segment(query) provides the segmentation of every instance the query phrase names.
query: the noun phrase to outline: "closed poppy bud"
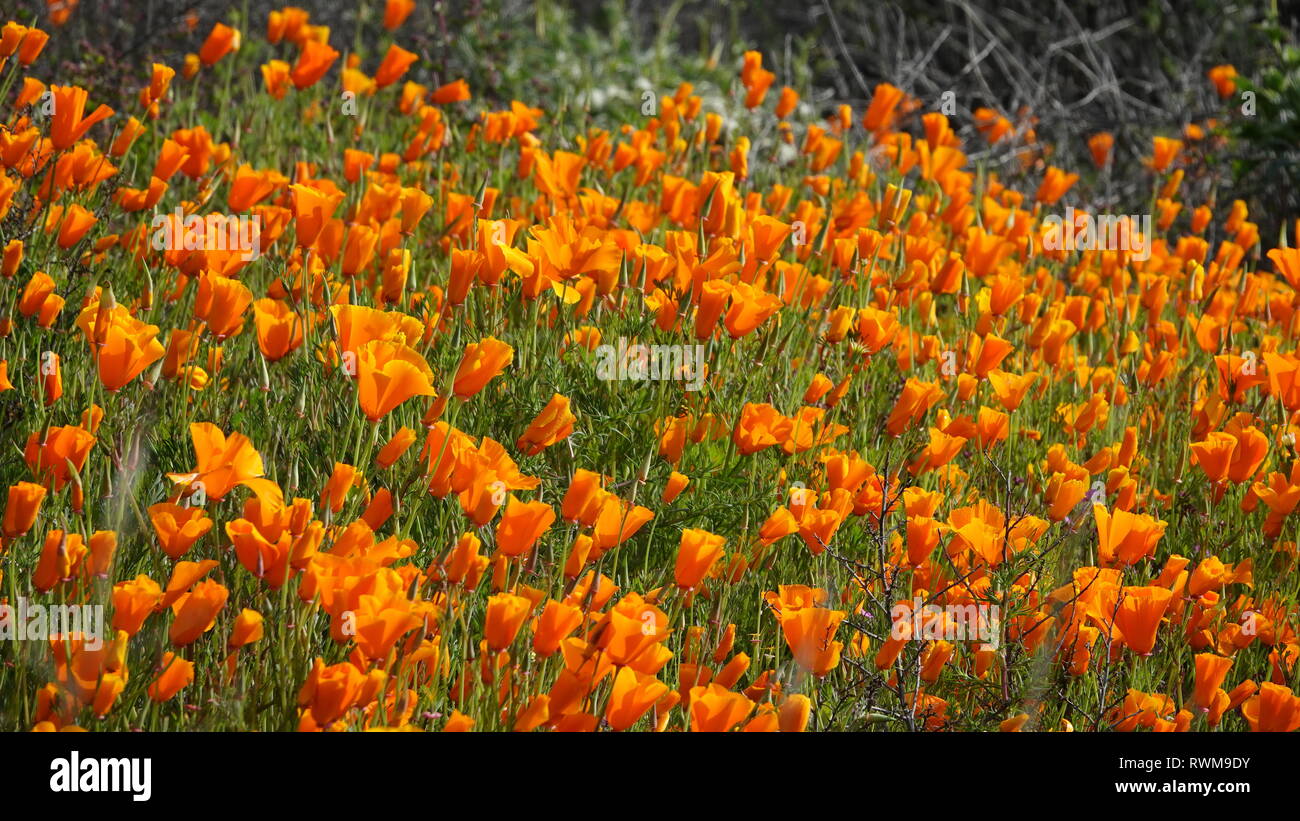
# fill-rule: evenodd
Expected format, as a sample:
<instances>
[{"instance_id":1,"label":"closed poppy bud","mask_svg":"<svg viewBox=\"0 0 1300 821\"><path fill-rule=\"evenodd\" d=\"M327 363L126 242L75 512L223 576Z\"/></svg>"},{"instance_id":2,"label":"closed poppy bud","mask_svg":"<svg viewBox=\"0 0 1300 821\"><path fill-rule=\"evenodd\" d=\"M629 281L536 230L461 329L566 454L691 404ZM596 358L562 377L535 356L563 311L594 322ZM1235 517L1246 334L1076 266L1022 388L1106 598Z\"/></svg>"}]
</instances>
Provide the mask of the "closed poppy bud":
<instances>
[{"instance_id":1,"label":"closed poppy bud","mask_svg":"<svg viewBox=\"0 0 1300 821\"><path fill-rule=\"evenodd\" d=\"M109 711L116 698L125 687L126 682L123 674L118 672L104 672L95 688L91 706L96 717L103 718Z\"/></svg>"},{"instance_id":2,"label":"closed poppy bud","mask_svg":"<svg viewBox=\"0 0 1300 821\"><path fill-rule=\"evenodd\" d=\"M498 593L488 598L484 635L489 648L499 652L508 647L514 640L532 608L532 602L527 598L507 593Z\"/></svg>"},{"instance_id":3,"label":"closed poppy bud","mask_svg":"<svg viewBox=\"0 0 1300 821\"><path fill-rule=\"evenodd\" d=\"M1220 691L1220 687L1233 663L1231 659L1211 653L1200 653L1195 656L1195 687L1192 701L1194 705L1203 711L1209 711L1215 700L1215 694Z\"/></svg>"},{"instance_id":4,"label":"closed poppy bud","mask_svg":"<svg viewBox=\"0 0 1300 821\"><path fill-rule=\"evenodd\" d=\"M448 580L454 583L460 583L470 572L479 557L479 550L482 542L472 533L466 533L461 536L453 550L451 555L446 564L445 570Z\"/></svg>"},{"instance_id":5,"label":"closed poppy bud","mask_svg":"<svg viewBox=\"0 0 1300 821\"><path fill-rule=\"evenodd\" d=\"M378 530L391 516L395 509L391 491L387 488L379 488L374 494L362 515L361 519L374 530Z\"/></svg>"},{"instance_id":6,"label":"closed poppy bud","mask_svg":"<svg viewBox=\"0 0 1300 821\"><path fill-rule=\"evenodd\" d=\"M951 642L939 640L930 644L923 653L921 659L922 664L921 679L927 683L934 683L938 678L947 662L955 650L955 646Z\"/></svg>"},{"instance_id":7,"label":"closed poppy bud","mask_svg":"<svg viewBox=\"0 0 1300 821\"><path fill-rule=\"evenodd\" d=\"M406 451L416 439L416 432L408 427L403 426L398 430L379 452L376 458L376 462L381 469L386 469L392 466Z\"/></svg>"},{"instance_id":8,"label":"closed poppy bud","mask_svg":"<svg viewBox=\"0 0 1300 821\"><path fill-rule=\"evenodd\" d=\"M22 240L12 239L4 246L3 259L0 263L0 276L7 278L13 278L16 274L23 259L24 253L24 244Z\"/></svg>"},{"instance_id":9,"label":"closed poppy bud","mask_svg":"<svg viewBox=\"0 0 1300 821\"><path fill-rule=\"evenodd\" d=\"M1230 706L1227 709L1234 709L1251 697L1258 689L1258 684L1252 680L1247 679L1239 684L1228 693Z\"/></svg>"},{"instance_id":10,"label":"closed poppy bud","mask_svg":"<svg viewBox=\"0 0 1300 821\"><path fill-rule=\"evenodd\" d=\"M793 89L787 86L782 88L776 107L774 112L778 118L783 119L793 111L799 100L799 94Z\"/></svg>"},{"instance_id":11,"label":"closed poppy bud","mask_svg":"<svg viewBox=\"0 0 1300 821\"><path fill-rule=\"evenodd\" d=\"M260 640L263 636L263 618L260 613L252 609L244 608L236 618L228 644L230 648L239 648Z\"/></svg>"},{"instance_id":12,"label":"closed poppy bud","mask_svg":"<svg viewBox=\"0 0 1300 821\"><path fill-rule=\"evenodd\" d=\"M0 30L0 59L7 58L16 53L20 45L28 33L29 28L13 21L8 21Z\"/></svg>"},{"instance_id":13,"label":"closed poppy bud","mask_svg":"<svg viewBox=\"0 0 1300 821\"><path fill-rule=\"evenodd\" d=\"M331 196L311 186L302 184L289 185L296 235L296 241L299 246L305 248L309 247L315 242L341 200L341 196Z\"/></svg>"},{"instance_id":14,"label":"closed poppy bud","mask_svg":"<svg viewBox=\"0 0 1300 821\"><path fill-rule=\"evenodd\" d=\"M214 64L227 54L240 48L241 40L240 32L222 23L216 23L201 47L199 53L199 60L205 65L210 66Z\"/></svg>"},{"instance_id":15,"label":"closed poppy bud","mask_svg":"<svg viewBox=\"0 0 1300 821\"><path fill-rule=\"evenodd\" d=\"M700 529L685 529L682 533L675 568L675 581L680 588L691 589L697 587L721 556L726 542L725 537Z\"/></svg>"},{"instance_id":16,"label":"closed poppy bud","mask_svg":"<svg viewBox=\"0 0 1300 821\"><path fill-rule=\"evenodd\" d=\"M87 551L81 536L77 534L68 534L60 530L52 530L46 537L38 563L32 578L34 587L41 592L47 592L63 581L70 579L79 569Z\"/></svg>"},{"instance_id":17,"label":"closed poppy bud","mask_svg":"<svg viewBox=\"0 0 1300 821\"><path fill-rule=\"evenodd\" d=\"M1151 168L1158 173L1162 173L1167 170L1182 150L1184 146L1183 141L1157 136L1153 138L1153 155L1147 161Z\"/></svg>"},{"instance_id":18,"label":"closed poppy bud","mask_svg":"<svg viewBox=\"0 0 1300 821\"><path fill-rule=\"evenodd\" d=\"M90 554L90 562L87 569L90 574L102 577L107 577L111 568L112 560L117 548L117 534L113 531L97 531L90 536L88 543Z\"/></svg>"},{"instance_id":19,"label":"closed poppy bud","mask_svg":"<svg viewBox=\"0 0 1300 821\"><path fill-rule=\"evenodd\" d=\"M493 569L492 588L493 592L500 592L506 589L507 584L509 565L509 557L503 554L498 554L492 562Z\"/></svg>"},{"instance_id":20,"label":"closed poppy bud","mask_svg":"<svg viewBox=\"0 0 1300 821\"><path fill-rule=\"evenodd\" d=\"M284 98L289 88L291 67L288 63L280 60L271 60L260 68L266 91L275 99L279 100Z\"/></svg>"},{"instance_id":21,"label":"closed poppy bud","mask_svg":"<svg viewBox=\"0 0 1300 821\"><path fill-rule=\"evenodd\" d=\"M813 378L803 397L803 404L811 404L815 403L823 397L834 385L828 377L821 373L817 373Z\"/></svg>"},{"instance_id":22,"label":"closed poppy bud","mask_svg":"<svg viewBox=\"0 0 1300 821\"><path fill-rule=\"evenodd\" d=\"M430 101L436 105L446 105L471 99L470 88L464 79L459 79L446 84L434 90L430 95Z\"/></svg>"},{"instance_id":23,"label":"closed poppy bud","mask_svg":"<svg viewBox=\"0 0 1300 821\"><path fill-rule=\"evenodd\" d=\"M415 8L415 0L386 0L383 24L386 30L393 31L402 25Z\"/></svg>"},{"instance_id":24,"label":"closed poppy bud","mask_svg":"<svg viewBox=\"0 0 1300 821\"><path fill-rule=\"evenodd\" d=\"M33 526L47 492L44 486L28 482L20 482L9 487L7 502L4 512L2 532L6 541L19 538L26 534Z\"/></svg>"},{"instance_id":25,"label":"closed poppy bud","mask_svg":"<svg viewBox=\"0 0 1300 821\"><path fill-rule=\"evenodd\" d=\"M465 300L470 288L478 276L485 263L486 259L482 254L471 249L452 248L451 253L451 259L447 297L451 305L461 305Z\"/></svg>"},{"instance_id":26,"label":"closed poppy bud","mask_svg":"<svg viewBox=\"0 0 1300 821\"><path fill-rule=\"evenodd\" d=\"M574 543L571 547L565 562L564 572L565 578L575 579L579 576L589 560L594 543L592 537L586 534L579 533L575 538Z\"/></svg>"},{"instance_id":27,"label":"closed poppy bud","mask_svg":"<svg viewBox=\"0 0 1300 821\"><path fill-rule=\"evenodd\" d=\"M513 347L493 337L486 337L478 342L468 344L456 373L452 392L461 399L468 399L483 389L489 381L501 373L513 360Z\"/></svg>"},{"instance_id":28,"label":"closed poppy bud","mask_svg":"<svg viewBox=\"0 0 1300 821\"><path fill-rule=\"evenodd\" d=\"M165 64L153 63L150 84L147 90L147 98L150 103L157 101L165 96L175 75L175 70Z\"/></svg>"},{"instance_id":29,"label":"closed poppy bud","mask_svg":"<svg viewBox=\"0 0 1300 821\"><path fill-rule=\"evenodd\" d=\"M579 522L588 527L594 526L608 493L602 488L603 478L600 474L581 468L575 471L561 504L561 514L566 521Z\"/></svg>"},{"instance_id":30,"label":"closed poppy bud","mask_svg":"<svg viewBox=\"0 0 1300 821\"><path fill-rule=\"evenodd\" d=\"M1088 486L1086 482L1080 479L1067 479L1064 473L1054 473L1049 481L1045 494L1046 498L1050 505L1048 515L1052 521L1062 521L1077 506L1087 492Z\"/></svg>"},{"instance_id":31,"label":"closed poppy bud","mask_svg":"<svg viewBox=\"0 0 1300 821\"><path fill-rule=\"evenodd\" d=\"M148 694L150 699L156 702L164 702L169 700L184 687L192 683L194 679L194 664L172 652L166 652L163 657L161 664L162 670L160 674L148 688Z\"/></svg>"},{"instance_id":32,"label":"closed poppy bud","mask_svg":"<svg viewBox=\"0 0 1300 821\"><path fill-rule=\"evenodd\" d=\"M382 282L381 297L386 304L395 304L401 302L411 267L412 256L408 249L392 248L387 255L382 274Z\"/></svg>"},{"instance_id":33,"label":"closed poppy bud","mask_svg":"<svg viewBox=\"0 0 1300 821\"><path fill-rule=\"evenodd\" d=\"M362 174L374 164L375 158L373 154L353 149L344 149L344 176L350 183L357 183L361 178Z\"/></svg>"},{"instance_id":34,"label":"closed poppy bud","mask_svg":"<svg viewBox=\"0 0 1300 821\"><path fill-rule=\"evenodd\" d=\"M730 689L744 676L750 666L751 660L747 654L741 653L733 657L718 673L714 678L713 682Z\"/></svg>"},{"instance_id":35,"label":"closed poppy bud","mask_svg":"<svg viewBox=\"0 0 1300 821\"><path fill-rule=\"evenodd\" d=\"M64 393L64 369L62 369L60 357L54 352L46 351L42 353L42 362L40 362L40 388L45 396L45 407L56 403Z\"/></svg>"},{"instance_id":36,"label":"closed poppy bud","mask_svg":"<svg viewBox=\"0 0 1300 821\"><path fill-rule=\"evenodd\" d=\"M676 471L672 471L666 483L661 497L664 504L671 504L689 484L690 480L687 476Z\"/></svg>"},{"instance_id":37,"label":"closed poppy bud","mask_svg":"<svg viewBox=\"0 0 1300 821\"><path fill-rule=\"evenodd\" d=\"M419 59L417 55L392 43L389 47L384 59L374 75L375 87L381 89L393 83L406 73L410 66Z\"/></svg>"},{"instance_id":38,"label":"closed poppy bud","mask_svg":"<svg viewBox=\"0 0 1300 821\"><path fill-rule=\"evenodd\" d=\"M46 231L52 230L55 226L59 227L59 247L66 249L71 248L81 241L100 219L95 214L77 204L74 203L64 210L59 207L49 209L49 216L45 226Z\"/></svg>"},{"instance_id":39,"label":"closed poppy bud","mask_svg":"<svg viewBox=\"0 0 1300 821\"><path fill-rule=\"evenodd\" d=\"M336 462L333 471L322 492L321 503L335 513L341 513L348 491L360 481L356 467L342 463Z\"/></svg>"},{"instance_id":40,"label":"closed poppy bud","mask_svg":"<svg viewBox=\"0 0 1300 821\"><path fill-rule=\"evenodd\" d=\"M808 723L811 707L811 700L803 694L794 694L787 697L779 709L779 727L781 732L804 732Z\"/></svg>"},{"instance_id":41,"label":"closed poppy bud","mask_svg":"<svg viewBox=\"0 0 1300 821\"><path fill-rule=\"evenodd\" d=\"M694 329L695 337L700 340L706 340L712 337L733 288L732 284L722 279L713 279L705 282L701 288Z\"/></svg>"},{"instance_id":42,"label":"closed poppy bud","mask_svg":"<svg viewBox=\"0 0 1300 821\"><path fill-rule=\"evenodd\" d=\"M36 28L29 28L23 38L18 52L19 64L25 67L30 65L38 58L49 38L48 33Z\"/></svg>"}]
</instances>

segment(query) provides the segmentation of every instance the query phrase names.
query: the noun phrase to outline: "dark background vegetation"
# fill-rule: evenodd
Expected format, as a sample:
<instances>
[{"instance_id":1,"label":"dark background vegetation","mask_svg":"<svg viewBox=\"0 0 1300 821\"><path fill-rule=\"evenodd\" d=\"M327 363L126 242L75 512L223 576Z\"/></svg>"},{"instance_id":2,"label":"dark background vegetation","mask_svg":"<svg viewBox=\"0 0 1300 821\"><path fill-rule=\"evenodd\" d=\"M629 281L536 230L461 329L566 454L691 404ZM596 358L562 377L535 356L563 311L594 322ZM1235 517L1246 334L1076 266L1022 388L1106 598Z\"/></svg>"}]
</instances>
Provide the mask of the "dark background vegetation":
<instances>
[{"instance_id":1,"label":"dark background vegetation","mask_svg":"<svg viewBox=\"0 0 1300 821\"><path fill-rule=\"evenodd\" d=\"M980 107L997 109L1050 146L1047 161L1074 171L1089 168L1086 137L1104 129L1115 133L1117 169L1149 154L1152 135L1177 136L1184 125L1217 118L1234 141L1206 141L1182 191L1189 208L1209 199L1223 209L1235 198L1247 199L1267 247L1300 213L1300 55L1295 49L1296 3L1231 0L812 0L796 3L737 0L422 0L396 39L422 56L412 78L430 85L466 77L478 101L490 104L517 99L552 107L593 83L628 87L642 77L665 89L681 79L729 84L743 50L758 48L780 84L790 84L820 114L845 101L861 112L877 82L891 82L936 108L944 91L952 91L971 158L1008 175L1016 173L1011 150L992 151L970 133L971 112ZM267 11L285 4L257 0L83 0L52 46L60 79L84 84L110 103L129 100L152 59L178 65L185 52L195 51L213 22L247 20L244 37L263 38ZM331 26L335 47L379 52L383 0L301 0L315 23ZM1208 67L1230 62L1261 98L1255 118L1231 117L1241 102L1219 100L1205 76ZM1139 175L1118 176L1092 195L1103 208L1144 205L1151 192ZM19 20L44 19L44 0L9 0Z\"/></svg>"}]
</instances>

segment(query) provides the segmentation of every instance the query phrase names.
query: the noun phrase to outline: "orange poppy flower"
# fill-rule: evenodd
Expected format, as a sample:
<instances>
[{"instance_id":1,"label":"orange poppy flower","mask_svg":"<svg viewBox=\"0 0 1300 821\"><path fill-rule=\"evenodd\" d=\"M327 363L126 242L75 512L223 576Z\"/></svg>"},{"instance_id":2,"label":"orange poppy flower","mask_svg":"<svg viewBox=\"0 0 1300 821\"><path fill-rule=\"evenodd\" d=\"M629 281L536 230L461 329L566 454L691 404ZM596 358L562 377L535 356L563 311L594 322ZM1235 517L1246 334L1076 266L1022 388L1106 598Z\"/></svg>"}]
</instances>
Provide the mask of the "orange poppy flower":
<instances>
[{"instance_id":1,"label":"orange poppy flower","mask_svg":"<svg viewBox=\"0 0 1300 821\"><path fill-rule=\"evenodd\" d=\"M513 361L514 351L511 346L493 337L486 337L478 342L468 344L456 373L453 386L453 394L462 399L468 399L483 389L489 381L498 375Z\"/></svg>"},{"instance_id":2,"label":"orange poppy flower","mask_svg":"<svg viewBox=\"0 0 1300 821\"><path fill-rule=\"evenodd\" d=\"M339 56L339 52L325 43L309 39L303 45L297 61L290 73L290 77L296 89L300 90L312 86L322 78Z\"/></svg>"},{"instance_id":3,"label":"orange poppy flower","mask_svg":"<svg viewBox=\"0 0 1300 821\"><path fill-rule=\"evenodd\" d=\"M1261 687L1258 694L1246 700L1241 706L1242 714L1247 720L1252 732L1290 732L1300 729L1300 699L1288 687L1266 681Z\"/></svg>"},{"instance_id":4,"label":"orange poppy flower","mask_svg":"<svg viewBox=\"0 0 1300 821\"><path fill-rule=\"evenodd\" d=\"M82 139L89 129L99 122L113 115L113 109L101 103L88 117L83 115L88 96L88 90L75 86L63 86L53 85L48 89L53 99L54 112L50 124L50 140L55 151L63 151Z\"/></svg>"},{"instance_id":5,"label":"orange poppy flower","mask_svg":"<svg viewBox=\"0 0 1300 821\"><path fill-rule=\"evenodd\" d=\"M511 557L523 555L529 552L540 538L552 525L556 517L554 509L548 504L540 501L522 502L511 493L495 531L498 549L503 555Z\"/></svg>"},{"instance_id":6,"label":"orange poppy flower","mask_svg":"<svg viewBox=\"0 0 1300 821\"><path fill-rule=\"evenodd\" d=\"M675 567L675 581L679 588L686 589L696 588L721 557L727 538L701 529L688 528L682 531Z\"/></svg>"},{"instance_id":7,"label":"orange poppy flower","mask_svg":"<svg viewBox=\"0 0 1300 821\"><path fill-rule=\"evenodd\" d=\"M548 447L572 435L576 418L570 410L570 400L561 394L554 394L549 403L543 408L516 442L516 448L530 456L538 454Z\"/></svg>"},{"instance_id":8,"label":"orange poppy flower","mask_svg":"<svg viewBox=\"0 0 1300 821\"><path fill-rule=\"evenodd\" d=\"M227 646L233 649L242 647L262 639L264 634L264 619L260 613L252 609L244 608L236 618L232 630Z\"/></svg>"},{"instance_id":9,"label":"orange poppy flower","mask_svg":"<svg viewBox=\"0 0 1300 821\"><path fill-rule=\"evenodd\" d=\"M806 607L782 613L780 617L783 633L797 663L804 669L818 676L825 676L839 664L842 643L832 640L846 613L819 607Z\"/></svg>"},{"instance_id":10,"label":"orange poppy flower","mask_svg":"<svg viewBox=\"0 0 1300 821\"><path fill-rule=\"evenodd\" d=\"M1145 514L1137 514L1124 510L1109 511L1103 505L1094 505L1093 510L1098 532L1098 558L1103 566L1124 565L1133 565L1145 557L1152 556L1168 524Z\"/></svg>"},{"instance_id":11,"label":"orange poppy flower","mask_svg":"<svg viewBox=\"0 0 1300 821\"><path fill-rule=\"evenodd\" d=\"M303 320L285 300L262 298L252 303L257 336L258 346L264 356L270 361L277 361L301 346L304 338Z\"/></svg>"},{"instance_id":12,"label":"orange poppy flower","mask_svg":"<svg viewBox=\"0 0 1300 821\"><path fill-rule=\"evenodd\" d=\"M160 664L161 672L157 678L148 686L147 691L149 698L156 702L166 702L176 695L179 691L193 682L195 667L194 663L178 656L170 651L164 654Z\"/></svg>"},{"instance_id":13,"label":"orange poppy flower","mask_svg":"<svg viewBox=\"0 0 1300 821\"><path fill-rule=\"evenodd\" d=\"M755 703L743 694L733 692L717 684L689 688L691 732L729 732L742 722L755 708Z\"/></svg>"},{"instance_id":14,"label":"orange poppy flower","mask_svg":"<svg viewBox=\"0 0 1300 821\"><path fill-rule=\"evenodd\" d=\"M357 381L358 401L363 412L371 422L376 422L402 403L415 396L434 396L436 392L432 384L435 375L422 356L405 345L385 340L374 340L362 346L357 352Z\"/></svg>"},{"instance_id":15,"label":"orange poppy flower","mask_svg":"<svg viewBox=\"0 0 1300 821\"><path fill-rule=\"evenodd\" d=\"M471 99L469 86L464 79L458 79L434 90L430 95L431 102L438 105L446 105Z\"/></svg>"},{"instance_id":16,"label":"orange poppy flower","mask_svg":"<svg viewBox=\"0 0 1300 821\"><path fill-rule=\"evenodd\" d=\"M130 636L134 636L141 628L145 620L155 612L162 598L162 588L146 575L141 574L132 580L124 581L114 585L112 592L113 615L112 624L113 629L123 631Z\"/></svg>"},{"instance_id":17,"label":"orange poppy flower","mask_svg":"<svg viewBox=\"0 0 1300 821\"><path fill-rule=\"evenodd\" d=\"M1158 630L1173 595L1171 589L1155 586L1140 587L1126 587L1122 589L1118 610L1114 613L1115 624L1125 645L1139 655L1149 655L1154 647Z\"/></svg>"},{"instance_id":18,"label":"orange poppy flower","mask_svg":"<svg viewBox=\"0 0 1300 821\"><path fill-rule=\"evenodd\" d=\"M235 432L228 437L214 424L207 422L191 423L189 428L195 451L197 464L193 471L179 474L169 473L168 477L174 484L181 485L189 494L199 490L208 498L219 500L238 484L248 487L262 498L269 498L283 504L278 487L271 481L259 478L264 472L262 458L247 437Z\"/></svg>"},{"instance_id":19,"label":"orange poppy flower","mask_svg":"<svg viewBox=\"0 0 1300 821\"><path fill-rule=\"evenodd\" d=\"M500 593L488 597L484 635L489 648L498 652L510 646L533 608L532 602L527 598L507 593Z\"/></svg>"},{"instance_id":20,"label":"orange poppy flower","mask_svg":"<svg viewBox=\"0 0 1300 821\"><path fill-rule=\"evenodd\" d=\"M1208 711L1213 704L1215 697L1233 663L1231 659L1211 653L1200 653L1195 656L1195 686L1192 701L1201 711Z\"/></svg>"},{"instance_id":21,"label":"orange poppy flower","mask_svg":"<svg viewBox=\"0 0 1300 821\"><path fill-rule=\"evenodd\" d=\"M310 716L317 726L326 726L338 720L358 702L367 675L350 661L328 666L324 665L323 660L317 658L307 680L299 691L298 704L308 708Z\"/></svg>"},{"instance_id":22,"label":"orange poppy flower","mask_svg":"<svg viewBox=\"0 0 1300 821\"><path fill-rule=\"evenodd\" d=\"M250 289L238 280L216 274L207 274L200 277L194 309L195 316L208 324L209 329L219 341L237 333L243 328L244 314L253 301L253 295Z\"/></svg>"},{"instance_id":23,"label":"orange poppy flower","mask_svg":"<svg viewBox=\"0 0 1300 821\"><path fill-rule=\"evenodd\" d=\"M28 482L19 482L9 487L6 505L4 511L2 533L5 539L10 541L22 537L31 529L35 522L47 492L44 486Z\"/></svg>"},{"instance_id":24,"label":"orange poppy flower","mask_svg":"<svg viewBox=\"0 0 1300 821\"><path fill-rule=\"evenodd\" d=\"M89 452L96 442L96 437L86 429L76 426L51 427L43 433L34 431L29 437L24 450L24 459L36 479L47 483L52 481L54 491L61 490L72 478L71 468L79 472L83 471Z\"/></svg>"},{"instance_id":25,"label":"orange poppy flower","mask_svg":"<svg viewBox=\"0 0 1300 821\"><path fill-rule=\"evenodd\" d=\"M386 30L393 31L400 27L415 8L415 0L386 0L383 24Z\"/></svg>"},{"instance_id":26,"label":"orange poppy flower","mask_svg":"<svg viewBox=\"0 0 1300 821\"><path fill-rule=\"evenodd\" d=\"M626 731L634 725L657 703L667 694L669 687L654 677L640 673L625 665L616 674L606 706L605 719L614 731Z\"/></svg>"},{"instance_id":27,"label":"orange poppy flower","mask_svg":"<svg viewBox=\"0 0 1300 821\"><path fill-rule=\"evenodd\" d=\"M382 89L397 81L419 57L415 54L400 47L395 44L391 44L381 64L374 75L375 88Z\"/></svg>"},{"instance_id":28,"label":"orange poppy flower","mask_svg":"<svg viewBox=\"0 0 1300 821\"><path fill-rule=\"evenodd\" d=\"M218 21L213 27L198 53L199 59L203 65L210 66L216 63L223 57L233 51L237 51L241 44L241 36L239 31Z\"/></svg>"},{"instance_id":29,"label":"orange poppy flower","mask_svg":"<svg viewBox=\"0 0 1300 821\"><path fill-rule=\"evenodd\" d=\"M175 617L169 631L169 639L174 645L183 646L192 643L214 626L217 616L226 603L229 593L227 588L213 580L204 580L196 585L192 590L179 596L171 605Z\"/></svg>"}]
</instances>

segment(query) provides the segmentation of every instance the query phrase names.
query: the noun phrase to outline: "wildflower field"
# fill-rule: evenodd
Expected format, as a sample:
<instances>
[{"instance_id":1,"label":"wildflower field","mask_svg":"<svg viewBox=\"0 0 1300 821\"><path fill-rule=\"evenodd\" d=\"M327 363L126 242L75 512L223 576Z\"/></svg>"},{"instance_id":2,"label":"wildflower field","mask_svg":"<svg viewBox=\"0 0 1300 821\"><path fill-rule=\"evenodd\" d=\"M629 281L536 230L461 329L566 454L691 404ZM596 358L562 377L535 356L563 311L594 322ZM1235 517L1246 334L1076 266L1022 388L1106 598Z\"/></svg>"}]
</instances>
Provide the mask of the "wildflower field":
<instances>
[{"instance_id":1,"label":"wildflower field","mask_svg":"<svg viewBox=\"0 0 1300 821\"><path fill-rule=\"evenodd\" d=\"M886 77L861 104L828 102L781 82L761 49L716 53L696 81L635 86L598 118L590 92L495 100L464 79L421 73L434 55L407 48L435 14L412 0L365 0L364 26L333 31L300 7L177 22L190 54L140 69L124 95L50 57L70 17L95 13L85 0L0 29L0 729L11 731L1293 731L1300 728L1297 543L1300 497L1300 214L1258 212L1208 194L1206 157L1235 140L1255 87L1230 64L1195 67L1215 111L1124 152L1110 131L1077 134L1079 165L1059 168L1028 113L981 106L968 115ZM1129 214L1094 207L1116 180L1144 192Z\"/></svg>"}]
</instances>

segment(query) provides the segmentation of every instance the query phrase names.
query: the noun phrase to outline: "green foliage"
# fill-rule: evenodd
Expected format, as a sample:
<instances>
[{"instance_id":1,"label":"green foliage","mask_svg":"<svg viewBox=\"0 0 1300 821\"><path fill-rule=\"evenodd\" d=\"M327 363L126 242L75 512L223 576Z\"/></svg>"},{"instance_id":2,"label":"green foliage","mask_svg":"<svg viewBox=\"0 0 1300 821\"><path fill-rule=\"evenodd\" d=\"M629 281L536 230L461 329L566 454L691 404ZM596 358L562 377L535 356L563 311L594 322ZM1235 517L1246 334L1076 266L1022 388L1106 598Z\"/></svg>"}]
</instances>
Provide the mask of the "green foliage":
<instances>
[{"instance_id":1,"label":"green foliage","mask_svg":"<svg viewBox=\"0 0 1300 821\"><path fill-rule=\"evenodd\" d=\"M1256 80L1241 76L1237 80L1240 96L1236 113L1224 128L1233 141L1232 167L1237 186L1250 191L1262 209L1266 206L1281 218L1283 209L1293 216L1300 212L1300 48L1275 17L1260 27L1269 40L1276 61L1261 69Z\"/></svg>"}]
</instances>

